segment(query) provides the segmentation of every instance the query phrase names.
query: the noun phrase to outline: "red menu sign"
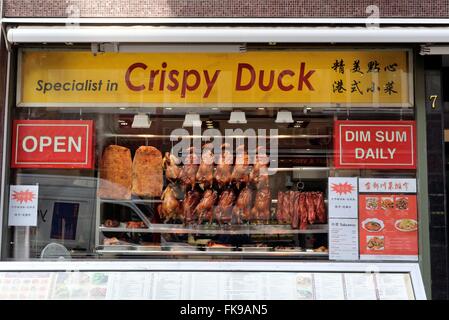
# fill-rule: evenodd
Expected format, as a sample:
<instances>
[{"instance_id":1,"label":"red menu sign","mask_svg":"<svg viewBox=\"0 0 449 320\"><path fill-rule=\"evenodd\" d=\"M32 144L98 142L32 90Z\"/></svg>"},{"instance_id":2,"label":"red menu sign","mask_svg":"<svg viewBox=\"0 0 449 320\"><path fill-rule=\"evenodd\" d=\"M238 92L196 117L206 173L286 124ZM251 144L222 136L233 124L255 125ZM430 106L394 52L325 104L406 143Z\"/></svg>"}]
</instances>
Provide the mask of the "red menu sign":
<instances>
[{"instance_id":1,"label":"red menu sign","mask_svg":"<svg viewBox=\"0 0 449 320\"><path fill-rule=\"evenodd\" d=\"M381 259L386 260L417 260L418 256L418 230L417 207L416 195L404 194L367 194L359 196L359 226L360 248L360 259L363 260Z\"/></svg>"},{"instance_id":2,"label":"red menu sign","mask_svg":"<svg viewBox=\"0 0 449 320\"><path fill-rule=\"evenodd\" d=\"M89 169L93 168L93 121L87 120L17 120L13 123L12 146L12 154L11 167L16 168L82 168Z\"/></svg>"},{"instance_id":3,"label":"red menu sign","mask_svg":"<svg viewBox=\"0 0 449 320\"><path fill-rule=\"evenodd\" d=\"M335 137L334 144L334 164L336 168L365 168L388 169L416 169L416 138L415 121L335 121L334 126L334 133Z\"/></svg>"}]
</instances>

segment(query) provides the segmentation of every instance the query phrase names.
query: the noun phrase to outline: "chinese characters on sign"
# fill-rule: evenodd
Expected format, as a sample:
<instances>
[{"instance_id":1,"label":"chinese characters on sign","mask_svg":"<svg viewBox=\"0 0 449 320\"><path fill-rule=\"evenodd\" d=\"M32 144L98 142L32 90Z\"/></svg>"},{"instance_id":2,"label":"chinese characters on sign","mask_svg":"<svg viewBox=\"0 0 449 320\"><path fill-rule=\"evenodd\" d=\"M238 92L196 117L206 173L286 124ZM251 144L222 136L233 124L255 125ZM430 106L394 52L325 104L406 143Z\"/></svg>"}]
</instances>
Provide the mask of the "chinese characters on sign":
<instances>
[{"instance_id":1,"label":"chinese characters on sign","mask_svg":"<svg viewBox=\"0 0 449 320\"><path fill-rule=\"evenodd\" d=\"M362 66L360 59L354 58L348 65L349 69L345 69L346 65L345 59L336 59L331 65L331 69L336 73L341 75L341 77L333 81L332 88L333 93L344 93L347 91L346 86L350 86L350 92L356 94L361 95L383 91L384 94L390 95L398 95L398 91L397 80L387 80L393 77L394 79L396 73L399 73L398 68L398 63L394 62L381 64L378 60L374 59L367 62L366 66ZM363 87L361 85L364 76L375 73L378 74L382 72L387 73L392 73L381 84L378 77L373 77L373 81ZM345 76L345 70L351 75L351 79L349 82ZM360 77L356 79L352 78L355 74Z\"/></svg>"},{"instance_id":2,"label":"chinese characters on sign","mask_svg":"<svg viewBox=\"0 0 449 320\"><path fill-rule=\"evenodd\" d=\"M359 192L364 193L382 193L386 192L391 193L416 193L416 179L405 179L396 178L392 179L386 178L359 178Z\"/></svg>"},{"instance_id":3,"label":"chinese characters on sign","mask_svg":"<svg viewBox=\"0 0 449 320\"><path fill-rule=\"evenodd\" d=\"M9 213L8 226L37 226L38 195L38 185L10 185L9 208Z\"/></svg>"}]
</instances>

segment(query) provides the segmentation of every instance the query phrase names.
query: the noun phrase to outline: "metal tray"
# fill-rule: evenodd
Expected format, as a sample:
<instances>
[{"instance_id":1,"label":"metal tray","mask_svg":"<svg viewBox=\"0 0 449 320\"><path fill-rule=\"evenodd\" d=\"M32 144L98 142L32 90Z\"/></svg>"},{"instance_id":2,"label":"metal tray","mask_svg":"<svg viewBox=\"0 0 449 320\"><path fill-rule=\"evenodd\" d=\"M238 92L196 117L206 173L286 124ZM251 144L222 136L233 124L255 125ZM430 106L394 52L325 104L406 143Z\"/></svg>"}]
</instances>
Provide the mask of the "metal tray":
<instances>
[{"instance_id":1,"label":"metal tray","mask_svg":"<svg viewBox=\"0 0 449 320\"><path fill-rule=\"evenodd\" d=\"M241 249L244 252L266 252L271 251L274 249L271 247L259 247L253 246L255 247L246 246L242 246Z\"/></svg>"},{"instance_id":2,"label":"metal tray","mask_svg":"<svg viewBox=\"0 0 449 320\"><path fill-rule=\"evenodd\" d=\"M153 245L137 245L139 246L135 246L135 249L139 251L162 251L162 247L161 246Z\"/></svg>"},{"instance_id":3,"label":"metal tray","mask_svg":"<svg viewBox=\"0 0 449 320\"><path fill-rule=\"evenodd\" d=\"M235 247L221 247L217 246L219 247L206 247L205 250L208 251L213 251L226 252L233 251L237 248Z\"/></svg>"},{"instance_id":4,"label":"metal tray","mask_svg":"<svg viewBox=\"0 0 449 320\"><path fill-rule=\"evenodd\" d=\"M299 252L304 252L304 250L300 247L288 247L284 248L274 248L274 251L279 252L294 252L292 253Z\"/></svg>"},{"instance_id":5,"label":"metal tray","mask_svg":"<svg viewBox=\"0 0 449 320\"><path fill-rule=\"evenodd\" d=\"M135 246L131 245L101 245L96 249L101 250L107 251L126 250L135 250Z\"/></svg>"}]
</instances>

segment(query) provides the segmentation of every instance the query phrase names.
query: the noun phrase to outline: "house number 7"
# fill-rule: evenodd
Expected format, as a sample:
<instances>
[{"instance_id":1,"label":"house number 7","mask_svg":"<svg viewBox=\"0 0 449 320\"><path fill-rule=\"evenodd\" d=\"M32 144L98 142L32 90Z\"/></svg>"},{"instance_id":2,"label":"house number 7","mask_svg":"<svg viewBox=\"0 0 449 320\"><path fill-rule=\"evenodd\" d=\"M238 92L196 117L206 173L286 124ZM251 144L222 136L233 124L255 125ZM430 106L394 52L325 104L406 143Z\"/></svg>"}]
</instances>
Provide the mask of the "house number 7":
<instances>
[{"instance_id":1,"label":"house number 7","mask_svg":"<svg viewBox=\"0 0 449 320\"><path fill-rule=\"evenodd\" d=\"M431 107L432 109L436 109L436 101L438 97L437 95L432 95L429 97L429 101L430 100L432 101L432 105Z\"/></svg>"}]
</instances>

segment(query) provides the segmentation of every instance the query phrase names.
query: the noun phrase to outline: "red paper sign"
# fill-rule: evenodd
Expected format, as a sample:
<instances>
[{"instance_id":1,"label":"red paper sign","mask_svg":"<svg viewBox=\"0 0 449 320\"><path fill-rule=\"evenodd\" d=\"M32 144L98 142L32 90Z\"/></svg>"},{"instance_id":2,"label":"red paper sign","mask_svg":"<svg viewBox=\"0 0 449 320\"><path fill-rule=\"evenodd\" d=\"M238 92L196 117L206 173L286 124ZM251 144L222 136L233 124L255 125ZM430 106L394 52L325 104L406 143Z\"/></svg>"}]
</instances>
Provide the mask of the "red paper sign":
<instances>
[{"instance_id":1,"label":"red paper sign","mask_svg":"<svg viewBox=\"0 0 449 320\"><path fill-rule=\"evenodd\" d=\"M369 194L369 195L359 195L359 221L360 255L360 259L380 259L393 260L397 259L408 260L415 260L418 256L418 227L416 195Z\"/></svg>"},{"instance_id":2,"label":"red paper sign","mask_svg":"<svg viewBox=\"0 0 449 320\"><path fill-rule=\"evenodd\" d=\"M416 138L415 121L335 121L334 128L334 133L335 137L334 144L334 164L336 168L349 168L402 169L416 169Z\"/></svg>"},{"instance_id":3,"label":"red paper sign","mask_svg":"<svg viewBox=\"0 0 449 320\"><path fill-rule=\"evenodd\" d=\"M93 168L93 121L87 120L17 120L13 123L12 146L12 154L11 167L16 168L82 168L89 169Z\"/></svg>"}]
</instances>

